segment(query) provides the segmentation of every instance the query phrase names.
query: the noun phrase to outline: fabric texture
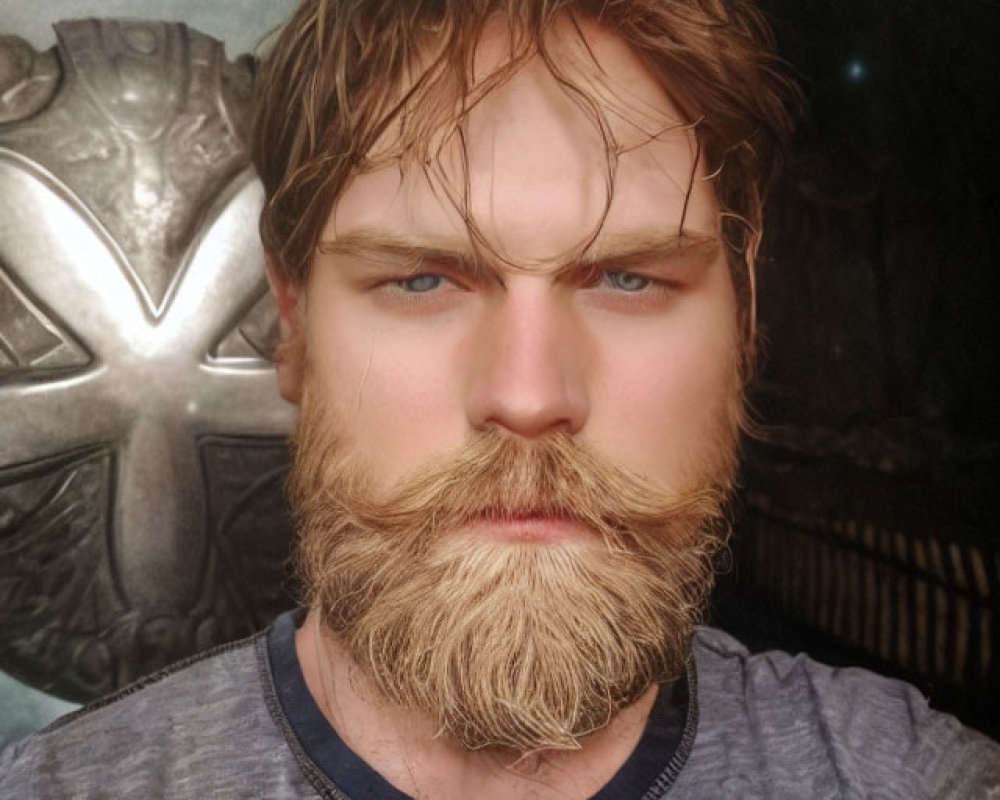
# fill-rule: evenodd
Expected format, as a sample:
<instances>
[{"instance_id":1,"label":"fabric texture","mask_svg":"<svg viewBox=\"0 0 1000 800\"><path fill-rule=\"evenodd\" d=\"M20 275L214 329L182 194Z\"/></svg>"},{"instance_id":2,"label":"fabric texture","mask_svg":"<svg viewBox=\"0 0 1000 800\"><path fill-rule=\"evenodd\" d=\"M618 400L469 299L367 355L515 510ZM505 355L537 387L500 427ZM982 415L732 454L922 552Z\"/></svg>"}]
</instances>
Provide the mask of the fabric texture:
<instances>
[{"instance_id":1,"label":"fabric texture","mask_svg":"<svg viewBox=\"0 0 1000 800\"><path fill-rule=\"evenodd\" d=\"M307 759L333 781L334 786L318 777L319 787L340 792L355 800L407 800L408 796L394 787L347 747L327 721L308 689L296 655L294 637L296 628L301 622L301 615L297 613L279 618L268 635L268 654L283 725L287 726L291 737L299 743ZM696 725L696 718L689 700L689 681L679 681L669 687L661 687L641 738L630 758L592 800L614 800L625 797L640 798L665 770L679 768L689 753Z\"/></svg>"},{"instance_id":2,"label":"fabric texture","mask_svg":"<svg viewBox=\"0 0 1000 800\"><path fill-rule=\"evenodd\" d=\"M803 657L771 652L753 656L724 632L702 627L696 634L688 714L676 753L663 753L664 769L639 800L687 798L962 798L1000 798L1000 745L929 708L915 688L859 669L831 669ZM353 799L316 762L303 742L301 710L285 708L277 687L266 635L259 635L177 665L64 718L0 752L0 798L239 797ZM270 635L273 641L282 625L295 627L291 617L281 618Z\"/></svg>"}]
</instances>

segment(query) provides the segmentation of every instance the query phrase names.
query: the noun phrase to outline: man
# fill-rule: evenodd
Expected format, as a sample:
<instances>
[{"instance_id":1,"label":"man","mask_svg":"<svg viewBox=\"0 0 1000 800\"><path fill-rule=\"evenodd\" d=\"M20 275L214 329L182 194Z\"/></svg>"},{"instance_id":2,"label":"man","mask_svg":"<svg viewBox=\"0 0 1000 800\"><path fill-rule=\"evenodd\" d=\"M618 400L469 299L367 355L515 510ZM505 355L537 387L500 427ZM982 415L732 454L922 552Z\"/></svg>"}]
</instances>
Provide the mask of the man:
<instances>
[{"instance_id":1,"label":"man","mask_svg":"<svg viewBox=\"0 0 1000 800\"><path fill-rule=\"evenodd\" d=\"M0 758L0 794L15 796L323 797L348 798L974 797L1000 791L1000 748L928 707L912 688L858 670L837 671L777 653L752 656L721 632L696 627L711 585L712 559L724 537L724 502L733 482L744 384L753 362L754 257L765 190L789 133L795 94L777 68L757 13L740 0L508 0L307 0L282 34L261 74L254 158L268 195L260 227L280 315L279 382L283 396L300 406L291 494L298 518L305 610L280 618L269 632L156 675L9 748Z\"/></svg>"}]
</instances>

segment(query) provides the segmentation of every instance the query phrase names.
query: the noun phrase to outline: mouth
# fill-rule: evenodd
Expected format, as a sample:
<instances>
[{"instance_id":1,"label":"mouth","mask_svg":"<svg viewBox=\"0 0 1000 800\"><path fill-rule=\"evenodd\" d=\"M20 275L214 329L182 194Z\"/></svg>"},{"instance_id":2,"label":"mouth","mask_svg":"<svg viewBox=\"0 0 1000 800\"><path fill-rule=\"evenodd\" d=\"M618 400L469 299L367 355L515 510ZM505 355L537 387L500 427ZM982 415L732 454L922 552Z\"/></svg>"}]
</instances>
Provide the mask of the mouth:
<instances>
[{"instance_id":1,"label":"mouth","mask_svg":"<svg viewBox=\"0 0 1000 800\"><path fill-rule=\"evenodd\" d=\"M549 544L590 539L596 539L596 533L589 526L567 514L560 514L544 511L525 511L482 514L473 519L464 526L465 530L472 535L496 542L526 544Z\"/></svg>"}]
</instances>

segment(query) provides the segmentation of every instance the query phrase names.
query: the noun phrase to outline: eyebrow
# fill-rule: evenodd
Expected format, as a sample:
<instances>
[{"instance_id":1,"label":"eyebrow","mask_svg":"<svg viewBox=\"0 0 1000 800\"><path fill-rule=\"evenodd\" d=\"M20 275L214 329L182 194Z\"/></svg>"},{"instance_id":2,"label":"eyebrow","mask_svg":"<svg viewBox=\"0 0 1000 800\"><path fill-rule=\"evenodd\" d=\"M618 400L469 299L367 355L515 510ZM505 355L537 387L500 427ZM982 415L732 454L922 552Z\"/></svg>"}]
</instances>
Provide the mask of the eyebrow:
<instances>
[{"instance_id":1,"label":"eyebrow","mask_svg":"<svg viewBox=\"0 0 1000 800\"><path fill-rule=\"evenodd\" d=\"M393 233L385 230L372 228L360 228L342 235L336 239L320 241L317 247L320 253L328 255L345 255L349 256L379 254L407 258L417 255L433 254L451 260L468 257L468 246L464 239L448 237L405 235Z\"/></svg>"},{"instance_id":2,"label":"eyebrow","mask_svg":"<svg viewBox=\"0 0 1000 800\"><path fill-rule=\"evenodd\" d=\"M687 229L641 229L625 234L600 235L580 260L581 264L570 263L560 268L557 273L574 272L582 268L598 269L613 272L624 272L648 265L652 262L684 256L693 256L695 261L706 264L718 257L723 245L718 236Z\"/></svg>"},{"instance_id":3,"label":"eyebrow","mask_svg":"<svg viewBox=\"0 0 1000 800\"><path fill-rule=\"evenodd\" d=\"M427 261L443 263L466 274L500 280L504 271L515 268L531 271L542 268L498 264L495 258L486 260L472 248L468 239L462 237L415 234L401 234L378 228L365 227L348 232L333 240L323 240L316 247L321 254L357 258L376 263L383 262L386 268L407 268L416 270ZM721 249L721 240L716 236L689 230L649 228L628 233L602 234L580 255L556 267L551 271L557 280L564 280L599 269L603 271L628 271L658 260L691 254L697 261L707 263L716 257Z\"/></svg>"}]
</instances>

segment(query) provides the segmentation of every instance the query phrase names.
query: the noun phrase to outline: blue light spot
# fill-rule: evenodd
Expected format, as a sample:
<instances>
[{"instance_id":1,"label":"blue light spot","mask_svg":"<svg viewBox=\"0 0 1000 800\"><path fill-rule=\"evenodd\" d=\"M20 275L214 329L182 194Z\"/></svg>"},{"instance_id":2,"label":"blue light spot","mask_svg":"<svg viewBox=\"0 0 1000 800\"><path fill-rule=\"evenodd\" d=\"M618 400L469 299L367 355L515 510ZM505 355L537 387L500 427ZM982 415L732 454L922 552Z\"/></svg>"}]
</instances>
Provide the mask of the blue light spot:
<instances>
[{"instance_id":1,"label":"blue light spot","mask_svg":"<svg viewBox=\"0 0 1000 800\"><path fill-rule=\"evenodd\" d=\"M859 83L865 80L868 75L868 68L865 62L860 59L853 59L847 63L846 72L848 80L855 83Z\"/></svg>"}]
</instances>

